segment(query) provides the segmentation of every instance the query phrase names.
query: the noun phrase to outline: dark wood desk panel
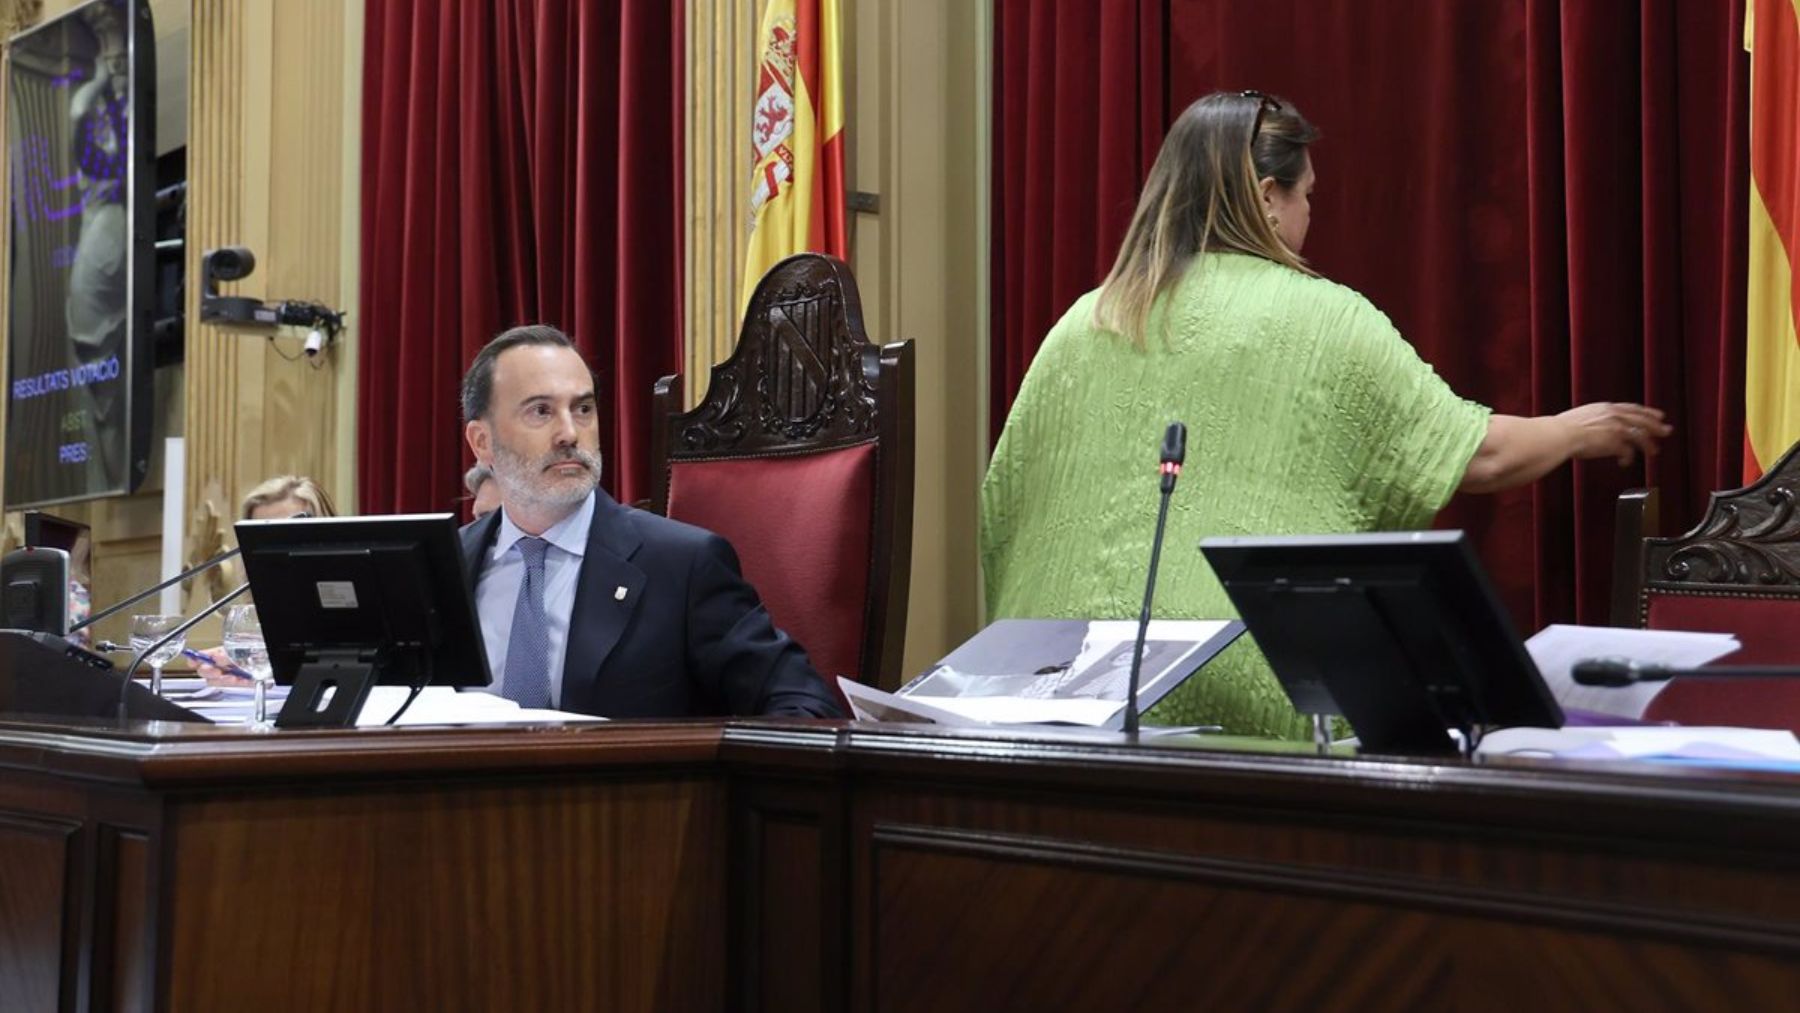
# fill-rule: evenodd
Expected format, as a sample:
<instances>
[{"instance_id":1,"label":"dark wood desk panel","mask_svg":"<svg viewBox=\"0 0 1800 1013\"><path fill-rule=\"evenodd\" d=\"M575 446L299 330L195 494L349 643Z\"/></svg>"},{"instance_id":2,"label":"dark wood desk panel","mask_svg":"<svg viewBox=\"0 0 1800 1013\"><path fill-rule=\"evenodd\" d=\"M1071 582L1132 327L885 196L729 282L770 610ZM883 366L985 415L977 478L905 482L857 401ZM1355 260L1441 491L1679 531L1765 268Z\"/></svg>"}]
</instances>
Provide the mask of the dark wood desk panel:
<instances>
[{"instance_id":1,"label":"dark wood desk panel","mask_svg":"<svg viewBox=\"0 0 1800 1013\"><path fill-rule=\"evenodd\" d=\"M723 788L711 779L597 777L581 783L561 777L530 783L204 798L181 804L174 819L169 1009L604 1009L714 1008L723 974L724 916Z\"/></svg>"},{"instance_id":2,"label":"dark wood desk panel","mask_svg":"<svg viewBox=\"0 0 1800 1013\"><path fill-rule=\"evenodd\" d=\"M810 728L746 725L728 729L720 754L733 779L730 847L734 857L731 885L733 944L728 953L731 1008L789 1013L843 1009L848 995L850 967L849 871L852 861L846 831L851 785L844 776L844 732L824 724Z\"/></svg>"},{"instance_id":3,"label":"dark wood desk panel","mask_svg":"<svg viewBox=\"0 0 1800 1013\"><path fill-rule=\"evenodd\" d=\"M1478 1008L1685 1007L1773 1008L1800 993L1800 797L1791 778L1728 780L1687 770L1633 777L1602 766L1379 761L1053 742L1002 742L971 736L855 732L845 739L841 760L850 782L852 1009L1421 1007L1471 1003Z\"/></svg>"},{"instance_id":4,"label":"dark wood desk panel","mask_svg":"<svg viewBox=\"0 0 1800 1013\"><path fill-rule=\"evenodd\" d=\"M1003 737L826 723L733 722L496 729L385 729L255 736L212 730L87 735L15 724L0 734L0 1007L24 1008L48 995L73 1008L237 1009L909 1009L1770 1007L1800 992L1800 777L1540 762L1461 763L1312 756L1299 749L1218 738L1128 745L1116 736Z\"/></svg>"},{"instance_id":5,"label":"dark wood desk panel","mask_svg":"<svg viewBox=\"0 0 1800 1013\"><path fill-rule=\"evenodd\" d=\"M0 889L1 900L35 874L49 884L20 898L24 938L0 938L0 1009L153 1007L170 1010L301 1009L720 1009L726 972L726 786L714 762L720 730L716 723L494 730L406 729L251 736L210 729L78 736L67 729L0 728ZM5 827L26 820L62 829L66 844L6 836Z\"/></svg>"},{"instance_id":6,"label":"dark wood desk panel","mask_svg":"<svg viewBox=\"0 0 1800 1013\"><path fill-rule=\"evenodd\" d=\"M0 982L0 1009L10 1010L12 996L30 997L16 1008L109 1007L115 979L137 984L140 995L153 961L148 907L156 870L145 847L146 836L161 825L160 806L139 793L103 783L84 783L77 789L60 777L0 762ZM55 754L53 748L30 750L41 759ZM34 956L16 964L11 957L26 951ZM53 863L46 849L50 838L56 839ZM0 745L0 752L20 756L10 745ZM48 994L48 1005L35 1002Z\"/></svg>"}]
</instances>

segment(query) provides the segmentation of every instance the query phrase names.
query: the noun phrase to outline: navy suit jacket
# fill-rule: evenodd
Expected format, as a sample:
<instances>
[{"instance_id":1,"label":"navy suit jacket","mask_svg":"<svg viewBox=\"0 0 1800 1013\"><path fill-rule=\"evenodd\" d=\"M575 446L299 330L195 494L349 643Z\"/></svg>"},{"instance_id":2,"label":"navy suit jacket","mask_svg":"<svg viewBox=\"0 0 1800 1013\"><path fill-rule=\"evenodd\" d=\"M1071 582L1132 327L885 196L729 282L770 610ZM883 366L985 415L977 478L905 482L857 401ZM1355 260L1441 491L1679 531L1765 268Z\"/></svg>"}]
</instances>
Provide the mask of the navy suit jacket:
<instances>
[{"instance_id":1,"label":"navy suit jacket","mask_svg":"<svg viewBox=\"0 0 1800 1013\"><path fill-rule=\"evenodd\" d=\"M563 672L561 709L610 717L673 717L727 715L843 716L837 700L810 664L802 648L774 625L755 590L743 579L736 553L725 539L706 530L620 505L599 489L571 612ZM462 546L470 587L475 587L499 526L500 510L462 528Z\"/></svg>"}]
</instances>

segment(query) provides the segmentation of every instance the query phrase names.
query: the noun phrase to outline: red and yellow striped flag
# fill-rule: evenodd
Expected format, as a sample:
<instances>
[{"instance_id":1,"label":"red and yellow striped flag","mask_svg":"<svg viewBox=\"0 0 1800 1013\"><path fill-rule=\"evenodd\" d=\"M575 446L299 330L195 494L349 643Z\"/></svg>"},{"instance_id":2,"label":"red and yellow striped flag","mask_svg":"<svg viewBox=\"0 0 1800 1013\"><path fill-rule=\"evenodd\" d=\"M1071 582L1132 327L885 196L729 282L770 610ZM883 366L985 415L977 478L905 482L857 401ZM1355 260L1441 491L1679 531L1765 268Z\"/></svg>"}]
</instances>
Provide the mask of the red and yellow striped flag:
<instances>
[{"instance_id":1,"label":"red and yellow striped flag","mask_svg":"<svg viewBox=\"0 0 1800 1013\"><path fill-rule=\"evenodd\" d=\"M1751 50L1749 277L1746 364L1746 485L1761 474L1800 438L1800 274L1795 268L1800 256L1800 0L1752 0L1746 34Z\"/></svg>"},{"instance_id":2,"label":"red and yellow striped flag","mask_svg":"<svg viewBox=\"0 0 1800 1013\"><path fill-rule=\"evenodd\" d=\"M839 0L769 0L759 28L760 64L751 133L755 166L751 197L751 228L741 300L746 306L760 278L781 259L802 251L818 251L847 259L843 147L843 98Z\"/></svg>"}]
</instances>

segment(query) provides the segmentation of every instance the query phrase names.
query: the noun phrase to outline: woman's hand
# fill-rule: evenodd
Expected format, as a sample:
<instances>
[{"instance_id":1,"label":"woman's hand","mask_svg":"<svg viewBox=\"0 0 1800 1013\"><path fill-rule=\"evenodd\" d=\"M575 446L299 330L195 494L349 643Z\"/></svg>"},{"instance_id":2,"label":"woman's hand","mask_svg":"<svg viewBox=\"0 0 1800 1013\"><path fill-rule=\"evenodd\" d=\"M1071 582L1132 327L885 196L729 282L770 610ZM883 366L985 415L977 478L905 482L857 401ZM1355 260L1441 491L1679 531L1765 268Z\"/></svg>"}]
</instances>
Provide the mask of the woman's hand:
<instances>
[{"instance_id":1,"label":"woman's hand","mask_svg":"<svg viewBox=\"0 0 1800 1013\"><path fill-rule=\"evenodd\" d=\"M1661 410L1634 403L1597 402L1578 406L1554 417L1568 429L1570 441L1570 457L1574 459L1616 458L1621 467L1630 465L1640 453L1647 457L1658 453L1658 441L1672 433L1672 427L1664 422L1664 414Z\"/></svg>"},{"instance_id":2,"label":"woman's hand","mask_svg":"<svg viewBox=\"0 0 1800 1013\"><path fill-rule=\"evenodd\" d=\"M252 681L235 675L228 671L229 659L222 646L208 650L195 652L213 660L211 664L207 664L196 662L196 673L204 679L208 685L216 686L237 687L253 685Z\"/></svg>"},{"instance_id":3,"label":"woman's hand","mask_svg":"<svg viewBox=\"0 0 1800 1013\"><path fill-rule=\"evenodd\" d=\"M1673 432L1660 410L1637 404L1600 402L1583 405L1553 416L1521 417L1497 414L1490 417L1488 431L1466 469L1459 491L1475 493L1493 493L1533 482L1567 460L1614 457L1622 467L1631 464L1639 454L1652 455L1658 451L1657 441Z\"/></svg>"}]
</instances>

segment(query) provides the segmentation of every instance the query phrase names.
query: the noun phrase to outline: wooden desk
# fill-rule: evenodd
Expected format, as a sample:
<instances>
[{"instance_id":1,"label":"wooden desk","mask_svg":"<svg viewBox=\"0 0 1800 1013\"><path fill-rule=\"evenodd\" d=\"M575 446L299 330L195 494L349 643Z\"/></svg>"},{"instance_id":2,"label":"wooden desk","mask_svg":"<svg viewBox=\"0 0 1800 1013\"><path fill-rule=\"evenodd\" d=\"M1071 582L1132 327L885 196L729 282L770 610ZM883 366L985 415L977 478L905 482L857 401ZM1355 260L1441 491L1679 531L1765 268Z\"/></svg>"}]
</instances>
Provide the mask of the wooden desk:
<instances>
[{"instance_id":1,"label":"wooden desk","mask_svg":"<svg viewBox=\"0 0 1800 1013\"><path fill-rule=\"evenodd\" d=\"M93 730L9 724L0 736L0 1009L771 1009L1781 1008L1800 994L1800 778L1518 761L1491 764L1338 758L1232 740L1123 744L1116 736L1013 739L835 724L650 723L492 730L396 729L251 735L208 728Z\"/></svg>"},{"instance_id":2,"label":"wooden desk","mask_svg":"<svg viewBox=\"0 0 1800 1013\"><path fill-rule=\"evenodd\" d=\"M709 1009L721 1006L724 984L726 791L717 756L720 726L701 725L487 730L380 730L251 735L183 725L156 739L139 734L90 737L13 727L0 734L0 901L0 1009L147 1008L190 1010Z\"/></svg>"}]
</instances>

